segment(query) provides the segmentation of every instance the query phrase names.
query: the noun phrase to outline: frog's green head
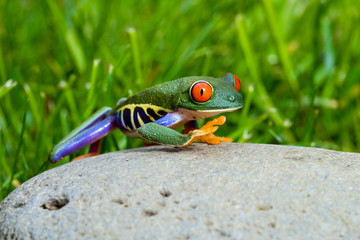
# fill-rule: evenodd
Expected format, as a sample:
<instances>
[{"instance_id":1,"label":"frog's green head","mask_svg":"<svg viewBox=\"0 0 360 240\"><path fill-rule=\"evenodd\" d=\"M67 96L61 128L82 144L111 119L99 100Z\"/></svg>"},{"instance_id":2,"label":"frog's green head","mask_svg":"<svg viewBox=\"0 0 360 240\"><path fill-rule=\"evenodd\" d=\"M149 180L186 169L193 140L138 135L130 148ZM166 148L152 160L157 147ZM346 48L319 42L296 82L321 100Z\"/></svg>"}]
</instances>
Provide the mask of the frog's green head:
<instances>
[{"instance_id":1,"label":"frog's green head","mask_svg":"<svg viewBox=\"0 0 360 240\"><path fill-rule=\"evenodd\" d=\"M180 108L202 112L212 112L215 114L208 114L210 115L214 115L222 112L233 111L242 107L243 106L242 95L238 92L240 89L240 82L238 78L232 74L228 73L220 78L202 77L194 77L184 78L183 80L186 85L180 97L178 105Z\"/></svg>"}]
</instances>

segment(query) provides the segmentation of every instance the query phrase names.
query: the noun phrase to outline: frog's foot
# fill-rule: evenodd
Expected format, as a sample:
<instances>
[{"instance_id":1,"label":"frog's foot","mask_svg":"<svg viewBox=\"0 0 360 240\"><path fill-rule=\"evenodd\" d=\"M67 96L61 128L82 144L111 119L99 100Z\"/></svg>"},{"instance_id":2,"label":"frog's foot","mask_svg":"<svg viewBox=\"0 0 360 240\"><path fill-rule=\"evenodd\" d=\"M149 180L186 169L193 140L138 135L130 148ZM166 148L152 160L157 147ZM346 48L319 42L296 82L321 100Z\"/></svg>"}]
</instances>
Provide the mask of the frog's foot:
<instances>
[{"instance_id":1,"label":"frog's foot","mask_svg":"<svg viewBox=\"0 0 360 240\"><path fill-rule=\"evenodd\" d=\"M199 140L211 145L219 144L222 142L232 142L233 140L229 138L215 136L213 133L218 130L218 126L213 126L216 125L222 125L226 122L226 118L225 116L221 116L218 118L208 122L203 126L199 129L194 130L190 132L191 136L191 137L190 141L185 145L190 145L193 141Z\"/></svg>"},{"instance_id":2,"label":"frog's foot","mask_svg":"<svg viewBox=\"0 0 360 240\"><path fill-rule=\"evenodd\" d=\"M75 161L86 158L91 157L98 155L100 154L97 152L89 152L89 153L79 156L71 160L72 162Z\"/></svg>"}]
</instances>

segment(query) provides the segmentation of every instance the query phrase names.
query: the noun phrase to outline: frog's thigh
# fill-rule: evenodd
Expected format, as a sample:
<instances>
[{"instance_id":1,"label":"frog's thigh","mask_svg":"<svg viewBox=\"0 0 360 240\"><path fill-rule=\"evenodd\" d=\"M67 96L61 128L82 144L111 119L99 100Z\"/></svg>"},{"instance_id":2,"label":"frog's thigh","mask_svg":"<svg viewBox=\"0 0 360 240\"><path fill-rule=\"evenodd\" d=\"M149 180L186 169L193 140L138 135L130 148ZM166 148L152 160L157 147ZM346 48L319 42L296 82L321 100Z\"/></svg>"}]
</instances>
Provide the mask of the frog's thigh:
<instances>
[{"instance_id":1,"label":"frog's thigh","mask_svg":"<svg viewBox=\"0 0 360 240\"><path fill-rule=\"evenodd\" d=\"M138 129L138 132L141 137L150 141L157 143L174 146L183 146L192 138L188 135L185 135L178 132L174 130L160 125L155 123L147 123Z\"/></svg>"}]
</instances>

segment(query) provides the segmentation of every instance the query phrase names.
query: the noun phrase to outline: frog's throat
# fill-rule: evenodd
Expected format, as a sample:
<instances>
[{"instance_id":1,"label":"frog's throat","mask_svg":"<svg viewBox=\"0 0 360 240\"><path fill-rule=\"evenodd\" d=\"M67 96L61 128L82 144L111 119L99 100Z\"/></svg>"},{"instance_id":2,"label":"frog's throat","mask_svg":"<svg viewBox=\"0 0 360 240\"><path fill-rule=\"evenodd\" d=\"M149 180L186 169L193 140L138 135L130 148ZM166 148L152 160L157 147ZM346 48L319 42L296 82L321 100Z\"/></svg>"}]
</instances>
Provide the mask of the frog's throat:
<instances>
[{"instance_id":1,"label":"frog's throat","mask_svg":"<svg viewBox=\"0 0 360 240\"><path fill-rule=\"evenodd\" d=\"M192 110L183 108L179 108L177 111L181 114L183 119L186 120L196 120L210 117L226 112L231 112L241 108L242 107L238 107L234 108L219 109L205 110Z\"/></svg>"}]
</instances>

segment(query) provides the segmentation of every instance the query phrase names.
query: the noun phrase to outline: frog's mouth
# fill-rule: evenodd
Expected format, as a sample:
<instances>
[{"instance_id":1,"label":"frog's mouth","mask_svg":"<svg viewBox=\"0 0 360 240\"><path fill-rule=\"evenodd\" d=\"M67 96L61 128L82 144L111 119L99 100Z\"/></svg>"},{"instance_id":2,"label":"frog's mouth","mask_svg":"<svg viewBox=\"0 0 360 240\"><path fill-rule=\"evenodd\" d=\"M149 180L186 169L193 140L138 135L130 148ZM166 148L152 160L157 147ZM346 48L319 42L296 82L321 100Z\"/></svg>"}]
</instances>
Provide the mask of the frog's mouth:
<instances>
[{"instance_id":1,"label":"frog's mouth","mask_svg":"<svg viewBox=\"0 0 360 240\"><path fill-rule=\"evenodd\" d=\"M221 113L227 112L231 112L239 109L243 107L241 106L239 107L231 108L219 109L201 110L191 110L183 108L179 108L178 111L183 117L183 119L190 120L196 120L211 117L217 115Z\"/></svg>"}]
</instances>

